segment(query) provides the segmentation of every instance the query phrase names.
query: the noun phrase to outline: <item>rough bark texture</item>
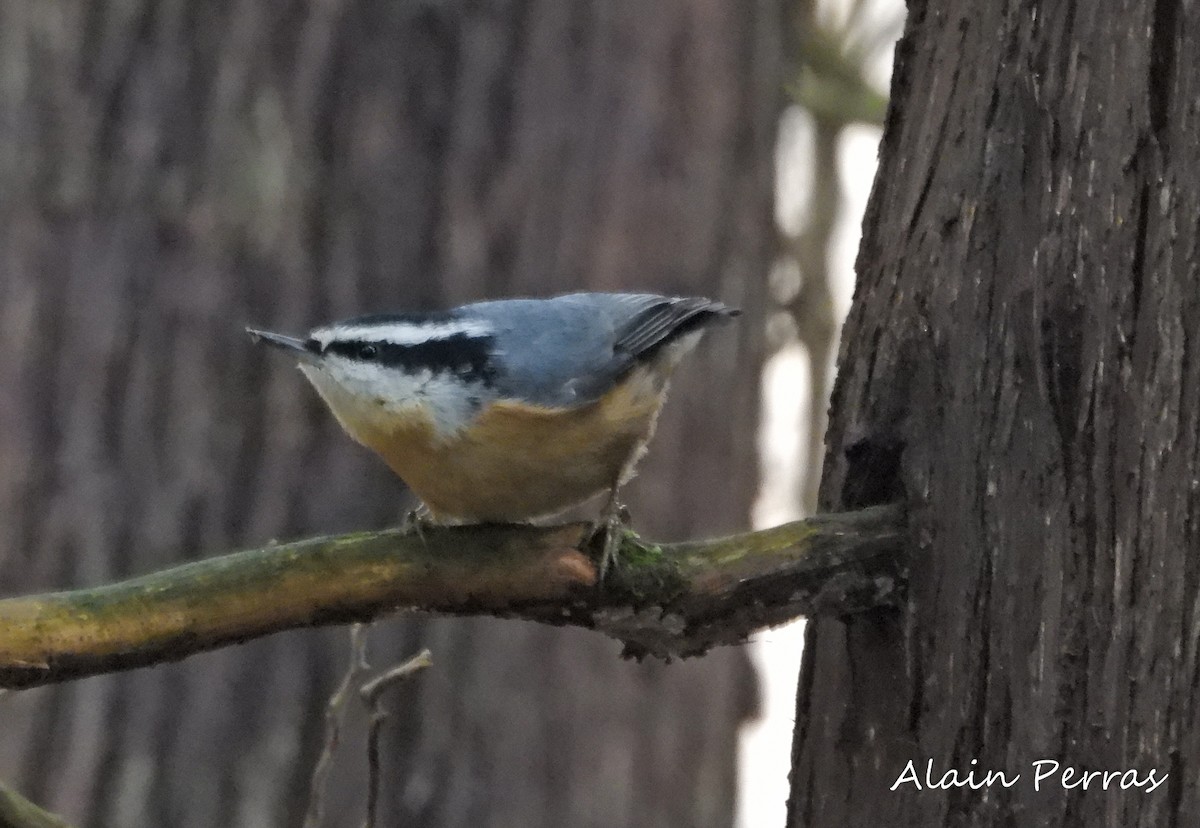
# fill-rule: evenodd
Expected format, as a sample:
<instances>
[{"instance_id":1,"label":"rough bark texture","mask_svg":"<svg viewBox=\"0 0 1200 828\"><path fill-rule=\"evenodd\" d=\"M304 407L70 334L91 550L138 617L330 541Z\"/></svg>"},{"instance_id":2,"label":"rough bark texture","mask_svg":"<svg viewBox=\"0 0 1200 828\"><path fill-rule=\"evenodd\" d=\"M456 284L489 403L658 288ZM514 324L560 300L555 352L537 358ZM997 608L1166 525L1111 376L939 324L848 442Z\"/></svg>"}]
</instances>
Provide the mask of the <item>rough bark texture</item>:
<instances>
[{"instance_id":1,"label":"rough bark texture","mask_svg":"<svg viewBox=\"0 0 1200 828\"><path fill-rule=\"evenodd\" d=\"M1200 352L1200 263L1196 216L1200 214L1200 65L1190 52L1200 35L1200 7L1173 2L963 4L914 1L897 57L892 102L858 267L860 280L845 335L833 405L822 499L824 509L848 508L905 494L911 499L914 557L907 610L810 623L799 695L790 820L792 825L1188 825L1200 822L1200 735L1193 715L1198 702L1200 543ZM1155 770L1170 777L1157 791L1067 788L1056 780L1034 789L1032 763L1043 758L1085 770ZM923 774L932 757L935 781L947 770L997 769L1022 776L1013 787L920 789L908 783L888 792L911 758Z\"/></svg>"},{"instance_id":2,"label":"rough bark texture","mask_svg":"<svg viewBox=\"0 0 1200 828\"><path fill-rule=\"evenodd\" d=\"M772 147L780 77L777 3L438 2L245 0L240 2L12 3L0 10L0 557L3 594L93 584L253 542L393 524L407 505L383 465L346 439L297 374L249 345L240 328L250 322L289 331L356 312L444 305L471 298L569 289L635 287L712 295L747 308L747 323L714 335L680 374L653 447L628 495L638 527L666 539L744 527L754 487L762 278L771 254ZM728 825L732 816L735 729L752 704L752 676L740 651L682 665L624 664L602 637L504 621L452 621L377 627L372 648L376 664L430 646L436 665L397 693L386 739L386 825ZM81 825L296 825L321 736L323 704L346 659L345 633L298 633L196 658L176 665L6 697L0 707L0 778ZM329 824L358 824L364 775L361 741L350 731L339 755Z\"/></svg>"}]
</instances>

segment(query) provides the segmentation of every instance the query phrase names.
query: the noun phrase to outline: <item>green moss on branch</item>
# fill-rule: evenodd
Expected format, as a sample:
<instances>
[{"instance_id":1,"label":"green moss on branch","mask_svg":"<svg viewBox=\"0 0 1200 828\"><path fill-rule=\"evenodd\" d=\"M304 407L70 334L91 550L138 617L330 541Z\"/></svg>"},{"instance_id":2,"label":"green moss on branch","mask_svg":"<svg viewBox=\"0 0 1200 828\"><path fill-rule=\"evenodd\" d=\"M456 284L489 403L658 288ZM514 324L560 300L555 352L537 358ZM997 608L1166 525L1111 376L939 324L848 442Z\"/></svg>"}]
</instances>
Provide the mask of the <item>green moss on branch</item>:
<instances>
[{"instance_id":1,"label":"green moss on branch","mask_svg":"<svg viewBox=\"0 0 1200 828\"><path fill-rule=\"evenodd\" d=\"M664 656L700 654L713 645L743 640L752 630L810 612L847 612L894 601L900 581L903 514L899 507L885 506L839 515L830 515L713 541L658 545L628 535L623 541L620 567L599 586L585 523L545 527L494 525L422 528L420 532L396 530L307 540L215 557L114 584L64 592L0 600L0 687L25 687L167 661L287 629L370 620L403 609L458 615L487 614L594 628L626 642L631 653Z\"/></svg>"},{"instance_id":2,"label":"green moss on branch","mask_svg":"<svg viewBox=\"0 0 1200 828\"><path fill-rule=\"evenodd\" d=\"M71 828L66 822L57 816L39 807L0 782L0 828Z\"/></svg>"}]
</instances>

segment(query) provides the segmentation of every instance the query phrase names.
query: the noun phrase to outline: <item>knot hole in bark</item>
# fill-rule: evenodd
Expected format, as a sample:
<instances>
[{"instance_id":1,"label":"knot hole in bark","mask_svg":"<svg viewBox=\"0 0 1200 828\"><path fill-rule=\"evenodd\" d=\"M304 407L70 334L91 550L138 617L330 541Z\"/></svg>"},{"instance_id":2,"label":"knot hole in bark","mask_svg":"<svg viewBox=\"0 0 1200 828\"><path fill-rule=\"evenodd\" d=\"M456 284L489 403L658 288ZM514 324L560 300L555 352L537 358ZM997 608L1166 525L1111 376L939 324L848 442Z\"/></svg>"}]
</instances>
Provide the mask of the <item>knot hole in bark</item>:
<instances>
[{"instance_id":1,"label":"knot hole in bark","mask_svg":"<svg viewBox=\"0 0 1200 828\"><path fill-rule=\"evenodd\" d=\"M851 442L844 451L846 470L841 500L845 508L851 510L889 503L905 501L905 489L899 473L904 446L903 441L893 435L877 435Z\"/></svg>"}]
</instances>

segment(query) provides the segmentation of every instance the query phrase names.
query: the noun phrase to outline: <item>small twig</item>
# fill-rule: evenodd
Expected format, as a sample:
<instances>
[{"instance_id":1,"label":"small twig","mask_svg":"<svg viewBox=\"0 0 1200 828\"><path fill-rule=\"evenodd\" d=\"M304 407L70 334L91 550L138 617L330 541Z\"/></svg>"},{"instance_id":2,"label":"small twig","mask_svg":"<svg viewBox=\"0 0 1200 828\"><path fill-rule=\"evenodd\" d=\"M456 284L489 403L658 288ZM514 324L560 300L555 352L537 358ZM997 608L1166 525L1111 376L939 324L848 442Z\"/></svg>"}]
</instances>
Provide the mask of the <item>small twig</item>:
<instances>
[{"instance_id":1,"label":"small twig","mask_svg":"<svg viewBox=\"0 0 1200 828\"><path fill-rule=\"evenodd\" d=\"M375 828L380 776L379 742L382 726L388 715L380 701L381 694L389 688L407 679L420 670L432 665L430 650L425 649L413 657L366 683L359 690L360 697L371 713L368 735L368 760L369 770L367 807L364 828Z\"/></svg>"},{"instance_id":2,"label":"small twig","mask_svg":"<svg viewBox=\"0 0 1200 828\"><path fill-rule=\"evenodd\" d=\"M344 719L346 703L352 686L359 675L369 667L366 661L367 626L361 623L351 625L350 636L350 661L342 680L328 702L325 714L325 738L323 750L315 766L311 780L308 806L303 828L319 828L323 817L323 794L333 757L339 742L341 725Z\"/></svg>"}]
</instances>

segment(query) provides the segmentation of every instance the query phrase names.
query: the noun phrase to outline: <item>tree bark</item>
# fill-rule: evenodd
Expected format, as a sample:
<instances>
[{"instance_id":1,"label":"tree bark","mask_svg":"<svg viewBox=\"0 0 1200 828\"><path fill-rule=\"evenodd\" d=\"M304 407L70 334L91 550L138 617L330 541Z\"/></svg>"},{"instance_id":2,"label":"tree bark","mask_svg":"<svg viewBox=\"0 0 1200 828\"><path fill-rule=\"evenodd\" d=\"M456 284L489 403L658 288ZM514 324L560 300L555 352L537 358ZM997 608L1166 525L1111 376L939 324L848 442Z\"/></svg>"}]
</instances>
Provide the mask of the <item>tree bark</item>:
<instances>
[{"instance_id":1,"label":"tree bark","mask_svg":"<svg viewBox=\"0 0 1200 828\"><path fill-rule=\"evenodd\" d=\"M0 555L3 595L91 585L247 544L396 523L408 505L383 465L346 439L298 375L250 346L241 329L248 322L290 331L366 310L439 307L475 298L585 288L637 288L712 295L747 309L747 322L713 336L681 371L640 477L627 491L637 527L660 538L695 537L745 526L754 488L762 284L771 252L772 153L780 83L778 4L532 2L228 2L6 4L0 11L0 413ZM753 705L752 674L738 650L675 666L624 663L600 636L508 622L454 620L378 627L371 648L376 665L430 646L436 665L396 692L384 740L384 825L729 825L733 809L735 731ZM298 825L322 735L323 704L345 666L345 634L290 633L174 665L6 697L0 707L0 778L79 825ZM346 732L326 809L330 825L358 825L365 785L360 721Z\"/></svg>"},{"instance_id":2,"label":"tree bark","mask_svg":"<svg viewBox=\"0 0 1200 828\"><path fill-rule=\"evenodd\" d=\"M1194 122L1200 67L1185 48L1200 36L1200 9L1175 2L962 4L935 0L911 3L906 32L898 48L891 106L858 265L859 282L843 341L822 492L823 509L853 508L903 495L909 500L913 559L907 608L809 624L798 699L790 825L1187 825L1200 821L1200 739L1194 723L1200 644L1195 602L1200 496L1200 356L1195 335L1200 318L1196 214L1200 214L1200 138ZM1168 780L1155 790L1063 786L1062 769L1081 771L1154 771ZM948 770L1020 774L1012 786L928 788L924 771L932 758L935 783ZM1061 772L1034 785L1038 760L1058 760ZM912 759L921 781L893 787Z\"/></svg>"}]
</instances>

